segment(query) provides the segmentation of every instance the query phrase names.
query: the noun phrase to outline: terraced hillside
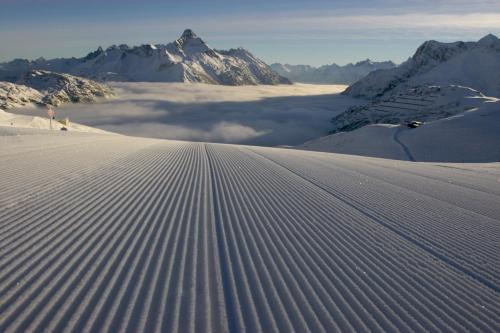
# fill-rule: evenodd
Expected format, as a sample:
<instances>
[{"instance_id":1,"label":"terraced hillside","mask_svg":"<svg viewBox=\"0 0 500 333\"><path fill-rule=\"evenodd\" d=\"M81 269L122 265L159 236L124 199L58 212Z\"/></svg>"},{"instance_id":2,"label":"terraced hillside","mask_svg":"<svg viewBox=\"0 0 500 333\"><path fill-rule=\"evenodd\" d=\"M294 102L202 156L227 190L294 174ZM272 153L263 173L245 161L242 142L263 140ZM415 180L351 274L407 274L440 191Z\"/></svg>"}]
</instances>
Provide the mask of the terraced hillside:
<instances>
[{"instance_id":1,"label":"terraced hillside","mask_svg":"<svg viewBox=\"0 0 500 333\"><path fill-rule=\"evenodd\" d=\"M236 332L432 331L499 332L500 324L500 164L440 164L418 163L292 150L130 138L121 136L71 133L45 134L41 131L5 130L0 142L0 332L89 332L93 331Z\"/></svg>"},{"instance_id":2,"label":"terraced hillside","mask_svg":"<svg viewBox=\"0 0 500 333\"><path fill-rule=\"evenodd\" d=\"M454 116L480 107L486 103L497 103L498 99L484 96L480 92L466 87L456 86L422 86L409 89L389 97L382 99L373 101L365 105L358 105L350 107L348 110L334 117L331 121L333 125L332 133L346 131L351 131L370 124L404 124L415 120L423 122L429 122Z\"/></svg>"}]
</instances>

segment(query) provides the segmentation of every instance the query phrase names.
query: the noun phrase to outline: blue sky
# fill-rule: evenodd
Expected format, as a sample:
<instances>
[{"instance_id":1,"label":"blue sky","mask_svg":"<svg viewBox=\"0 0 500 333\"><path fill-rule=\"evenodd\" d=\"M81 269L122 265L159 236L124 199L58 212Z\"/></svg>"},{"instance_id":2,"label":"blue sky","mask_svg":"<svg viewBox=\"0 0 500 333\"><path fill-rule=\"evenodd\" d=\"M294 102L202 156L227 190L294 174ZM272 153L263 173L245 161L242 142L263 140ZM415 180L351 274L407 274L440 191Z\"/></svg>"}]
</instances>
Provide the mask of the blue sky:
<instances>
[{"instance_id":1,"label":"blue sky","mask_svg":"<svg viewBox=\"0 0 500 333\"><path fill-rule=\"evenodd\" d=\"M197 0L170 1L96 0L0 0L0 61L22 58L83 56L100 45L104 47L114 44L168 43L178 37L186 27L192 28L213 47L221 49L242 46L268 62L299 63L318 65L335 62L341 64L365 59L402 61L411 55L421 42L430 39L445 41L464 40L475 40L488 33L500 34L500 1L494 0L465 1L461 0L422 0L412 1L374 0L328 1L322 0L300 1L294 0L254 1L228 0L203 1Z\"/></svg>"}]
</instances>

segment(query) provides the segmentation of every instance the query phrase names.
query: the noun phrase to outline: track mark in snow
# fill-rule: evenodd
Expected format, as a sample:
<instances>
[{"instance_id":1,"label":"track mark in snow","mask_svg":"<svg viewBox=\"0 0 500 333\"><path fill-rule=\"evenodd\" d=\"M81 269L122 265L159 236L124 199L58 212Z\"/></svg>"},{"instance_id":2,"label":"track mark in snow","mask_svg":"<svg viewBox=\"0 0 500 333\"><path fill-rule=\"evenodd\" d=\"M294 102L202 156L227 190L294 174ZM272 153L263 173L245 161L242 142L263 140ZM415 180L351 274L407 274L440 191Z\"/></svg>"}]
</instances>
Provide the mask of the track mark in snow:
<instances>
[{"instance_id":1,"label":"track mark in snow","mask_svg":"<svg viewBox=\"0 0 500 333\"><path fill-rule=\"evenodd\" d=\"M38 145L26 140L11 147L0 165L8 176L0 178L0 206L0 332L163 331L194 332L285 331L318 332L477 331L500 331L500 297L498 292L465 273L490 274L500 270L494 259L483 272L484 264L454 267L444 260L489 260L495 252L495 243L480 243L482 228L495 235L497 223L471 211L461 210L470 218L477 216L481 223L466 225L474 232L461 253L454 253L453 242L462 242L455 229L447 231L439 224L429 229L420 220L403 229L397 218L406 218L406 199L418 199L433 217L450 213L450 204L415 192L409 188L416 174L404 179L406 172L432 173L436 168L409 162L398 169L399 188L384 181L384 161L305 152L214 144L150 141L120 137L106 139L90 136L80 143L47 139L50 155L32 154ZM436 257L418 237L418 233L444 245ZM440 168L440 172L452 175L465 184L470 180L456 170ZM44 190L44 180L54 169L58 172L49 190ZM481 180L481 188L496 193L496 183L486 181L489 176ZM360 179L366 179L367 187L350 186ZM463 190L461 200L475 192ZM384 196L392 200L385 206L380 201ZM37 168L28 173L23 171L35 163ZM479 213L484 205L474 204L473 208ZM387 206L395 215L385 216ZM486 212L495 219L496 209ZM438 189L456 189L439 184ZM496 197L483 195L491 203ZM30 195L31 189L44 195Z\"/></svg>"},{"instance_id":2,"label":"track mark in snow","mask_svg":"<svg viewBox=\"0 0 500 333\"><path fill-rule=\"evenodd\" d=\"M310 179L305 177L284 165L256 152L255 150L251 150L252 152L269 161L278 165L284 169L305 181L310 183L349 206L365 215L375 222L390 230L399 236L432 255L466 275L475 280L483 284L485 287L490 288L495 292L500 293L500 286L484 278L480 275L458 263L451 258L441 254L429 246L414 238L409 235L402 232L396 228L380 219L377 215L365 206L361 206L354 201L350 201L339 195L330 191L329 189Z\"/></svg>"},{"instance_id":3,"label":"track mark in snow","mask_svg":"<svg viewBox=\"0 0 500 333\"><path fill-rule=\"evenodd\" d=\"M215 179L214 165L207 150L207 144L204 144L204 149L208 160L210 183L213 204L215 232L215 238L216 238L219 262L221 273L221 287L223 291L225 303L225 310L227 318L228 327L230 332L236 332L241 328L237 322L241 316L236 313L240 310L233 301L234 287L232 283L231 284L232 275L229 270L226 249L227 247L224 241L225 237L222 227L222 220L220 211L221 207L218 199L217 186Z\"/></svg>"},{"instance_id":4,"label":"track mark in snow","mask_svg":"<svg viewBox=\"0 0 500 333\"><path fill-rule=\"evenodd\" d=\"M394 132L393 137L394 141L400 145L407 156L409 161L415 161L415 159L412 154L409 148L400 140L399 136L400 134L404 129L405 128L401 127Z\"/></svg>"}]
</instances>

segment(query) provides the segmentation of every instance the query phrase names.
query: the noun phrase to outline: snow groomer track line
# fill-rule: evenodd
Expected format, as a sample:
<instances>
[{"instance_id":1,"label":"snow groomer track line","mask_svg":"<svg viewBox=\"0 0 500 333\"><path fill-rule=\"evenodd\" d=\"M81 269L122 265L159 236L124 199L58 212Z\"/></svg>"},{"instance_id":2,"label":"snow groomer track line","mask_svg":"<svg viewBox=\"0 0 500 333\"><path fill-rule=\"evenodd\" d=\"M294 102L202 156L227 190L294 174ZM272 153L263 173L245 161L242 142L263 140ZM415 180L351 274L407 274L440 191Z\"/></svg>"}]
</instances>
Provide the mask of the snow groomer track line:
<instances>
[{"instance_id":1,"label":"snow groomer track line","mask_svg":"<svg viewBox=\"0 0 500 333\"><path fill-rule=\"evenodd\" d=\"M4 137L0 143L0 332L352 332L451 332L500 332L500 164L445 164L419 163L280 149L142 139L121 136L67 133L62 141L59 134Z\"/></svg>"}]
</instances>

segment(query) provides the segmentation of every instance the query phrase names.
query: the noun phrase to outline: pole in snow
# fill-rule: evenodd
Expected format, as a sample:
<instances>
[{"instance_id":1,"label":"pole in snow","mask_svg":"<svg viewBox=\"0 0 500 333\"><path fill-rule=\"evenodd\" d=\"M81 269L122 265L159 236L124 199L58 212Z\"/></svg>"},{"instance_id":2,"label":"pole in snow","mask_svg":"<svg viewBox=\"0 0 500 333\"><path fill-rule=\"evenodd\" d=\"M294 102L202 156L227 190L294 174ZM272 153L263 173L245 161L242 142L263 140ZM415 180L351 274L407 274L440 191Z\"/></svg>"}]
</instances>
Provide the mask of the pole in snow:
<instances>
[{"instance_id":1,"label":"pole in snow","mask_svg":"<svg viewBox=\"0 0 500 333\"><path fill-rule=\"evenodd\" d=\"M48 106L47 112L49 119L50 126L50 130L52 130L52 119L55 115L55 113L51 106Z\"/></svg>"}]
</instances>

